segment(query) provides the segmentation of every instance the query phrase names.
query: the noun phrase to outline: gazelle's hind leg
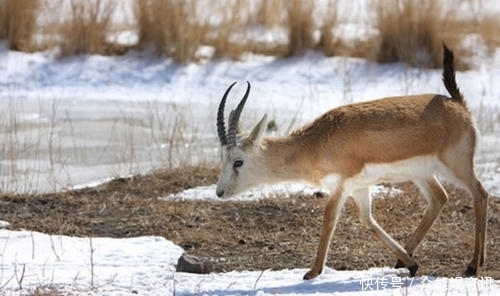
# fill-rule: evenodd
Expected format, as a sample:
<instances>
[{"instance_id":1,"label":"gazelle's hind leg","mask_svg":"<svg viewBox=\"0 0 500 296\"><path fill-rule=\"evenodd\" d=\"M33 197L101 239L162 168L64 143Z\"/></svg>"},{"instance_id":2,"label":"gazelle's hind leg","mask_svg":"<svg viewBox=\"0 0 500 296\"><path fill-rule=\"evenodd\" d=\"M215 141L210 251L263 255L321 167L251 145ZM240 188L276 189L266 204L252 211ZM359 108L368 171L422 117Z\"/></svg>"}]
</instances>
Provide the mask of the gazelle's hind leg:
<instances>
[{"instance_id":1,"label":"gazelle's hind leg","mask_svg":"<svg viewBox=\"0 0 500 296\"><path fill-rule=\"evenodd\" d=\"M474 145L475 139L475 134L471 134L469 138L465 137L460 144L444 153L441 158L444 164L448 167L456 181L472 195L475 215L475 245L473 258L465 271L466 275L476 275L480 267L484 264L486 248L485 246L486 240L486 231L488 198L488 194L481 183L478 179L474 171L473 163L474 147L467 149L467 144Z\"/></svg>"},{"instance_id":2,"label":"gazelle's hind leg","mask_svg":"<svg viewBox=\"0 0 500 296\"><path fill-rule=\"evenodd\" d=\"M435 177L431 177L428 179L418 179L413 181L414 183L419 189L427 201L428 206L424 215L420 223L406 244L405 249L411 257L414 251L419 245L433 224L448 199L446 192L439 182ZM405 266L399 259L395 267L398 268Z\"/></svg>"},{"instance_id":3,"label":"gazelle's hind leg","mask_svg":"<svg viewBox=\"0 0 500 296\"><path fill-rule=\"evenodd\" d=\"M414 276L418 268L417 263L413 260L402 246L397 242L388 234L384 231L374 219L371 212L371 197L369 192L369 188L364 188L355 191L352 196L358 206L359 210L360 219L362 223L368 226L381 240L385 246L389 248L402 263L407 267L409 271L411 276Z\"/></svg>"},{"instance_id":4,"label":"gazelle's hind leg","mask_svg":"<svg viewBox=\"0 0 500 296\"><path fill-rule=\"evenodd\" d=\"M466 269L465 274L471 276L477 275L479 268L484 265L486 251L486 247L487 217L488 194L480 182L474 174L469 182L464 184L473 196L475 219L475 245L473 258Z\"/></svg>"}]
</instances>

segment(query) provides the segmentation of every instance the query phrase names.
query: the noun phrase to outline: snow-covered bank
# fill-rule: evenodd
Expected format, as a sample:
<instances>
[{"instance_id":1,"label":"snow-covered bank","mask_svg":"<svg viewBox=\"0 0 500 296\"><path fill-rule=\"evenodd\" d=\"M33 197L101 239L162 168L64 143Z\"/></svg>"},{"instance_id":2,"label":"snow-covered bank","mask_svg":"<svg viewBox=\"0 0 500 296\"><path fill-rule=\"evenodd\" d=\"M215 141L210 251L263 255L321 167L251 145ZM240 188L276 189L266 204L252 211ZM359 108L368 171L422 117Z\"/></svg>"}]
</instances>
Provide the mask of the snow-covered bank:
<instances>
[{"instance_id":1,"label":"snow-covered bank","mask_svg":"<svg viewBox=\"0 0 500 296\"><path fill-rule=\"evenodd\" d=\"M499 282L491 278L436 278L423 276L414 278L401 277L396 269L386 268L374 268L364 271L337 271L327 268L317 279L310 281L301 280L306 269L297 269L277 271L230 272L217 274L199 275L175 272L175 265L182 252L181 248L160 237L143 237L123 239L97 238L81 238L62 236L52 236L34 232L0 230L1 261L0 268L0 295L24 295L36 289L55 289L63 294L78 295L227 295L420 295L496 295L500 290Z\"/></svg>"}]
</instances>

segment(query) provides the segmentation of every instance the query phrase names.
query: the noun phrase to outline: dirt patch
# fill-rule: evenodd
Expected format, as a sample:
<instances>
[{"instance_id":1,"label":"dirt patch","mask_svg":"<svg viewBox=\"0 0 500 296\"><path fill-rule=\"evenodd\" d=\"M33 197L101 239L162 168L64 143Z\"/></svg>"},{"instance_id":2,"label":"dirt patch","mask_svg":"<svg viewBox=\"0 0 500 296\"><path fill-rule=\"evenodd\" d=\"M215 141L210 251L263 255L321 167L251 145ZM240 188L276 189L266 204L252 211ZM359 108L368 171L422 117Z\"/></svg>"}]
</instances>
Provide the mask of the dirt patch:
<instances>
[{"instance_id":1,"label":"dirt patch","mask_svg":"<svg viewBox=\"0 0 500 296\"><path fill-rule=\"evenodd\" d=\"M312 265L317 247L322 215L327 198L319 194L310 196L298 195L288 198L273 198L255 201L166 201L158 198L184 189L216 182L218 170L212 168L189 167L178 170L157 172L149 175L118 179L98 187L52 194L26 195L0 195L0 219L11 222L10 229L24 229L53 234L104 237L130 237L148 235L162 236L183 247L188 254L209 258L215 262L215 271L307 268ZM474 241L474 216L471 199L460 191L447 188L451 198L414 256L421 267L417 273L440 277L453 277L462 276L468 262L472 257ZM379 240L360 224L354 202L348 201L339 220L330 248L327 265L337 270L354 269L365 269L370 267L393 266L396 261ZM408 239L423 215L425 208L425 203L414 186L408 183L399 186L405 193L394 196L379 198L374 201L374 216L381 226L398 241L404 242ZM489 202L487 256L486 266L480 275L500 279L500 255L497 249L500 236L500 198L491 198Z\"/></svg>"}]
</instances>

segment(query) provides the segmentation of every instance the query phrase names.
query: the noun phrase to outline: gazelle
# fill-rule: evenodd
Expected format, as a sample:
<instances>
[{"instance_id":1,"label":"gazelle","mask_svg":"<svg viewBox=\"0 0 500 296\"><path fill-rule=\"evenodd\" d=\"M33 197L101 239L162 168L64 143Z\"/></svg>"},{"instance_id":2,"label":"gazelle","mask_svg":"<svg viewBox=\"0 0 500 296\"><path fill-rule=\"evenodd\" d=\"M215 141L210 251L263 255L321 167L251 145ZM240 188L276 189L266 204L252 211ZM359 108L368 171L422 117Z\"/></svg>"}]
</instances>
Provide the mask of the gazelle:
<instances>
[{"instance_id":1,"label":"gazelle","mask_svg":"<svg viewBox=\"0 0 500 296\"><path fill-rule=\"evenodd\" d=\"M285 137L263 138L267 118L266 114L246 137L237 136L239 118L249 94L250 86L248 82L246 93L229 118L229 126L226 133L224 117L224 108L227 97L235 82L225 92L218 108L217 121L218 136L222 147L222 167L216 189L217 197L228 197L260 184L289 181L306 182L329 190L330 194L325 210L316 259L311 269L304 275L304 279L313 279L322 272L330 242L339 214L347 198L352 197L359 208L360 218L381 240L399 260L395 267L407 267L411 276L415 276L418 266L412 255L437 217L449 197L436 177L438 174L469 192L473 198L476 225L474 254L465 274L475 275L485 258L486 220L488 194L474 173L473 160L477 138L476 129L463 97L456 84L453 58L453 52L443 45L443 83L451 97L435 94L426 94L386 98L343 106L329 111L311 123ZM412 181L420 190L428 204L424 217L404 247L388 235L372 217L369 186L383 182L397 182Z\"/></svg>"}]
</instances>

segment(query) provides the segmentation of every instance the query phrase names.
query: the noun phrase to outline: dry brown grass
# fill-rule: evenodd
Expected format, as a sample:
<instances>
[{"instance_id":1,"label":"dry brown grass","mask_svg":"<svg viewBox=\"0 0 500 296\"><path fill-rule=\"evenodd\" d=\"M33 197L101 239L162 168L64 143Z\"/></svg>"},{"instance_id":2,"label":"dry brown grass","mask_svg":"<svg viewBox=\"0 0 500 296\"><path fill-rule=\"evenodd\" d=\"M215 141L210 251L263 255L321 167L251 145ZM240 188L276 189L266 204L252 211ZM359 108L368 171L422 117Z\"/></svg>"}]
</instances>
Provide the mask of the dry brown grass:
<instances>
[{"instance_id":1,"label":"dry brown grass","mask_svg":"<svg viewBox=\"0 0 500 296\"><path fill-rule=\"evenodd\" d=\"M100 0L90 1L70 0L70 16L67 21L62 23L59 28L60 40L60 54L64 56L82 54L102 54L107 55L112 54L116 54L118 48L107 41L107 37L111 32L111 16L115 9L116 2L110 1L102 1ZM59 5L63 4L60 1Z\"/></svg>"},{"instance_id":2,"label":"dry brown grass","mask_svg":"<svg viewBox=\"0 0 500 296\"><path fill-rule=\"evenodd\" d=\"M442 45L444 40L441 32L442 26L441 9L441 2L430 0L417 1L407 0L389 0L387 1L379 1L375 3L376 18L375 25L379 32L378 43L375 47L377 52L376 57L377 62L385 63L396 62L405 62L412 66L430 67L434 68L441 67Z\"/></svg>"},{"instance_id":3,"label":"dry brown grass","mask_svg":"<svg viewBox=\"0 0 500 296\"><path fill-rule=\"evenodd\" d=\"M41 286L36 288L31 292L25 295L28 296L70 296L75 294L66 291L58 290L57 288L51 287L45 287Z\"/></svg>"},{"instance_id":4,"label":"dry brown grass","mask_svg":"<svg viewBox=\"0 0 500 296\"><path fill-rule=\"evenodd\" d=\"M36 2L38 11L32 12L33 26L37 27L36 33L40 35L32 41L34 32L32 31L29 37L26 33L23 37L23 44L27 44L25 51L36 51L57 48L60 57L82 54L90 54L113 55L124 53L127 49L125 46L111 42L107 39L113 31L112 16L116 11L116 6L117 2L112 1L100 0L85 1L75 0L66 1L64 0L43 0L31 1L27 0L27 2ZM40 15L39 11L59 13L66 9L69 14L63 14L61 18L50 19L49 17ZM37 17L42 19L37 21Z\"/></svg>"},{"instance_id":5,"label":"dry brown grass","mask_svg":"<svg viewBox=\"0 0 500 296\"><path fill-rule=\"evenodd\" d=\"M314 6L312 1L290 0L286 1L287 5L287 19L288 35L289 39L288 44L289 47L288 52L288 56L300 55L304 53L305 51L314 47L313 33L315 28L313 10L314 12Z\"/></svg>"},{"instance_id":6,"label":"dry brown grass","mask_svg":"<svg viewBox=\"0 0 500 296\"><path fill-rule=\"evenodd\" d=\"M500 36L497 32L500 27L500 16L496 15L486 15L486 16L475 19L462 20L457 18L449 17L445 29L443 30L446 34L445 39L455 48L456 56L468 58L478 53L477 50L482 50L484 44L485 49L490 53L500 46ZM473 36L473 44L462 46L465 38L471 35ZM469 65L464 61L459 60L458 68L469 68ZM460 62L464 62L461 65Z\"/></svg>"},{"instance_id":7,"label":"dry brown grass","mask_svg":"<svg viewBox=\"0 0 500 296\"><path fill-rule=\"evenodd\" d=\"M402 62L421 67L441 67L441 43L445 42L459 53L463 53L458 47L465 35L473 33L480 36L490 50L500 45L500 39L496 33L500 23L498 15L488 15L464 20L458 19L456 9L444 1L379 0L367 8L375 11L374 28L379 32L378 36L360 40L345 40L331 33L339 24L339 13L350 14L338 11L338 1L328 0L325 14L319 13L314 1L286 0L253 1L249 0L232 1L229 6L227 1L202 2L193 0L180 1L170 0L146 0L135 2L135 27L139 34L138 48L154 47L156 53L170 57L180 64L205 58L227 57L238 60L245 52L283 57L303 54L306 50L320 50L328 56L342 55L369 58L381 63ZM109 33L116 33L116 24L111 24L111 17L116 11L118 2L99 0L86 1L70 0L69 16L64 22L57 21L37 23L38 11L56 11L63 1L31 0L0 0L0 38L7 38L11 49L33 51L59 46L63 55L83 54L87 53L108 55L125 53L129 48L108 40ZM468 4L476 10L472 12L482 16L487 9L482 1L462 0L457 4ZM199 51L205 45L213 47L213 55L201 57ZM33 36L39 33L45 34L45 40L33 42ZM254 38L261 32L266 32L271 38ZM286 32L286 42L282 41L276 32ZM458 68L468 67L460 61L457 61ZM57 37L47 38L47 34Z\"/></svg>"},{"instance_id":8,"label":"dry brown grass","mask_svg":"<svg viewBox=\"0 0 500 296\"><path fill-rule=\"evenodd\" d=\"M193 15L196 10L196 1L192 0L183 1L167 0L165 1L155 0L136 1L135 11L139 29L139 46L143 47L152 44L157 52L172 57L177 62L182 64L194 58L206 32L205 25L199 23L193 20Z\"/></svg>"},{"instance_id":9,"label":"dry brown grass","mask_svg":"<svg viewBox=\"0 0 500 296\"><path fill-rule=\"evenodd\" d=\"M324 54L328 56L340 55L344 55L342 51L340 46L341 40L335 36L332 31L338 23L339 19L337 7L334 2L329 1L327 8L326 16L323 22L320 27L320 43L319 45Z\"/></svg>"},{"instance_id":10,"label":"dry brown grass","mask_svg":"<svg viewBox=\"0 0 500 296\"><path fill-rule=\"evenodd\" d=\"M489 16L482 18L478 25L479 27L477 31L480 33L486 44L490 49L492 49L500 46L500 35L498 31L500 27L500 16L495 15L493 16Z\"/></svg>"},{"instance_id":11,"label":"dry brown grass","mask_svg":"<svg viewBox=\"0 0 500 296\"><path fill-rule=\"evenodd\" d=\"M456 3L464 7L470 13L466 14L467 19L454 17L455 21L452 25L456 35L459 39L468 34L477 34L482 38L486 46L491 50L500 46L500 36L498 33L498 29L500 26L500 16L495 10L491 11L489 10L487 5L491 5L488 1L468 0L461 0Z\"/></svg>"},{"instance_id":12,"label":"dry brown grass","mask_svg":"<svg viewBox=\"0 0 500 296\"><path fill-rule=\"evenodd\" d=\"M403 62L412 66L437 68L441 67L442 42L453 48L457 52L456 68L462 70L470 67L466 60L476 53L467 48L462 48L462 43L467 35L474 34L480 37L488 49L492 50L500 45L500 39L496 33L500 25L500 19L498 15L489 15L484 2L467 0L458 1L451 6L449 2L426 0L421 1L401 0L393 0L383 1L376 2L374 8L376 12L375 25L379 32L378 38L374 40L371 47L374 51L375 60L382 63L391 62ZM457 8L461 5L471 9L471 14L462 15Z\"/></svg>"},{"instance_id":13,"label":"dry brown grass","mask_svg":"<svg viewBox=\"0 0 500 296\"><path fill-rule=\"evenodd\" d=\"M129 237L148 235L162 236L183 247L191 255L209 258L215 262L215 271L281 269L310 267L313 261L319 237L319 231L326 200L325 195L317 194L312 196L298 195L291 198L273 198L255 201L168 201L157 198L195 186L213 184L217 178L218 169L198 167L189 167L178 170L157 172L149 175L118 179L98 187L53 194L33 195L0 195L0 216L11 223L10 228L40 231L45 233L84 236ZM472 257L474 240L474 213L471 199L462 192L446 187L451 197L436 222L414 255L421 266L417 274L440 277L453 277L462 276L466 265ZM371 232L360 224L355 205L349 201L343 211L331 244L327 265L338 270L391 266L396 262L395 258ZM425 203L415 187L407 183L400 186L405 193L374 200L374 217L397 241L406 242L425 211ZM487 260L480 276L489 276L496 279L500 278L500 254L496 250L500 235L500 200L492 197L489 201L488 223Z\"/></svg>"},{"instance_id":14,"label":"dry brown grass","mask_svg":"<svg viewBox=\"0 0 500 296\"><path fill-rule=\"evenodd\" d=\"M2 39L6 38L8 40L9 48L13 50L27 51L28 52L33 51L32 43L32 39L36 31L36 14L40 4L40 0L0 0L0 38Z\"/></svg>"},{"instance_id":15,"label":"dry brown grass","mask_svg":"<svg viewBox=\"0 0 500 296\"><path fill-rule=\"evenodd\" d=\"M172 57L177 62L183 64L189 61L194 61L198 60L197 51L203 44L214 48L214 57L229 57L237 60L243 52L249 52L279 56L302 54L306 50L313 46L313 5L308 1L284 1L278 0L257 2L257 7L253 9L250 1L237 1L232 6L224 2L212 1L210 7L201 7L197 1L171 1L148 0L137 2L135 11L139 26L140 47L146 47L152 45L157 53ZM285 48L280 44L264 44L260 41L253 40L245 28L254 26L266 29L283 26L289 28L290 43ZM215 15L215 18L201 19L194 16L199 9L209 11L209 16Z\"/></svg>"}]
</instances>

